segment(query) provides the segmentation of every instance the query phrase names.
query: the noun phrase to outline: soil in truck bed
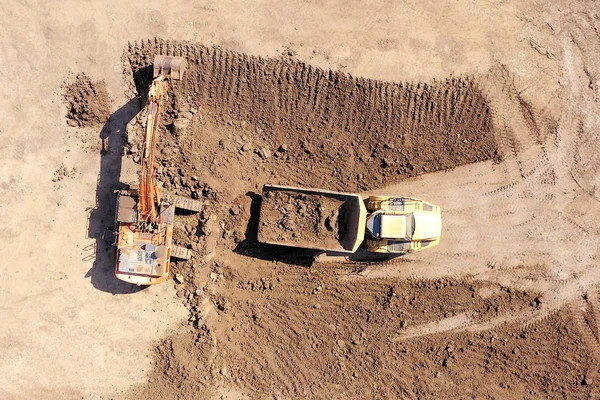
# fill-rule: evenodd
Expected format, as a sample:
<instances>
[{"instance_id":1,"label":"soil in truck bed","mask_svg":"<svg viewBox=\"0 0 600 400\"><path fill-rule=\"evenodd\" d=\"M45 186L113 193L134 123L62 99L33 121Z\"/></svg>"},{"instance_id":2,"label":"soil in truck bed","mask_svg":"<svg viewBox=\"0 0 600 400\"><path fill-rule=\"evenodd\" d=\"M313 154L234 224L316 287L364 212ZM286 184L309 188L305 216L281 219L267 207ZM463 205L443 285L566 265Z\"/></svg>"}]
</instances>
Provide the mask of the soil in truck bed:
<instances>
[{"instance_id":1,"label":"soil in truck bed","mask_svg":"<svg viewBox=\"0 0 600 400\"><path fill-rule=\"evenodd\" d=\"M312 242L316 248L335 247L339 246L339 241L345 236L346 226L343 219L344 215L343 201L323 196L311 195L273 191L268 191L263 195L259 230L261 235L261 240L267 242L290 242L295 243Z\"/></svg>"}]
</instances>

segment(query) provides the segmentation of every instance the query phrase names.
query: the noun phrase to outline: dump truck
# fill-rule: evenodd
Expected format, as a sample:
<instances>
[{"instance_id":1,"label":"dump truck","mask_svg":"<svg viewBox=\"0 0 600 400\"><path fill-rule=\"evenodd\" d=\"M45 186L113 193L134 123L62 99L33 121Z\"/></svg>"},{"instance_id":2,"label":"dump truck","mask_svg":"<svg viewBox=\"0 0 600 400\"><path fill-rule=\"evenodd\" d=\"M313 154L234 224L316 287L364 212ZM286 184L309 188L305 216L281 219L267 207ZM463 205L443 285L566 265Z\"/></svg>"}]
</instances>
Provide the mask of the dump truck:
<instances>
[{"instance_id":1,"label":"dump truck","mask_svg":"<svg viewBox=\"0 0 600 400\"><path fill-rule=\"evenodd\" d=\"M354 253L364 244L369 252L377 253L400 254L419 251L438 245L441 234L441 212L438 206L413 197L383 196L369 196L365 198L358 194L288 186L272 185L265 185L263 189L258 220L258 241L262 243L304 248L339 253Z\"/></svg>"},{"instance_id":2,"label":"dump truck","mask_svg":"<svg viewBox=\"0 0 600 400\"><path fill-rule=\"evenodd\" d=\"M154 60L153 79L149 89L146 107L145 130L145 137L139 174L139 186L116 191L117 203L115 219L114 244L117 248L116 254L115 275L120 280L139 285L151 285L163 282L168 278L171 258L189 259L189 250L172 244L173 226L176 208L197 212L201 210L202 204L198 201L180 196L168 195L161 195L157 182L155 169L156 165L155 155L158 138L158 129L169 85L175 80L182 79L187 61L181 57L156 55Z\"/></svg>"}]
</instances>

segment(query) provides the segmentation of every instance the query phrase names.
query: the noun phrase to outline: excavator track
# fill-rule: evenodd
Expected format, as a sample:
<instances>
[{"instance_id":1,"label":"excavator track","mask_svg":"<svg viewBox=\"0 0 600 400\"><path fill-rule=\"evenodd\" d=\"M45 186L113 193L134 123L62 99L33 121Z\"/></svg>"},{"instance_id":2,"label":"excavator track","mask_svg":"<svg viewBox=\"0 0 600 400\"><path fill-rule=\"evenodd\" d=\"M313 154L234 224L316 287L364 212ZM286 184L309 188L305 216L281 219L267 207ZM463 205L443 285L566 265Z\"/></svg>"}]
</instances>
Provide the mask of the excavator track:
<instances>
[{"instance_id":1,"label":"excavator track","mask_svg":"<svg viewBox=\"0 0 600 400\"><path fill-rule=\"evenodd\" d=\"M169 202L179 209L195 212L200 212L202 208L202 202L200 201L181 196L170 194L165 194L163 197L165 201Z\"/></svg>"}]
</instances>

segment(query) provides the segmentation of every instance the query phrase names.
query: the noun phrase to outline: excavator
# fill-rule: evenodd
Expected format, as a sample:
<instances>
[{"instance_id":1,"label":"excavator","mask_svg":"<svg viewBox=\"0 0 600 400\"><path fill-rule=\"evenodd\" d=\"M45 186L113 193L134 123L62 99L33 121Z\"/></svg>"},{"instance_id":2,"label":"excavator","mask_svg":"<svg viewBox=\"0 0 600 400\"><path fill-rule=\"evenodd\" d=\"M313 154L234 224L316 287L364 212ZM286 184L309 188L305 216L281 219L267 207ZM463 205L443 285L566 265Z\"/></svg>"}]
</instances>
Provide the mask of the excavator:
<instances>
[{"instance_id":1,"label":"excavator","mask_svg":"<svg viewBox=\"0 0 600 400\"><path fill-rule=\"evenodd\" d=\"M153 80L150 86L145 111L145 137L139 175L139 188L134 187L116 191L117 203L115 219L114 244L117 249L116 256L115 275L120 280L139 285L154 285L165 281L168 277L171 257L183 259L188 259L190 255L189 250L172 244L173 226L176 207L198 213L201 209L201 202L179 196L161 196L156 177L156 150L158 129L169 87L175 81L181 80L187 64L183 57L155 55L153 68Z\"/></svg>"}]
</instances>

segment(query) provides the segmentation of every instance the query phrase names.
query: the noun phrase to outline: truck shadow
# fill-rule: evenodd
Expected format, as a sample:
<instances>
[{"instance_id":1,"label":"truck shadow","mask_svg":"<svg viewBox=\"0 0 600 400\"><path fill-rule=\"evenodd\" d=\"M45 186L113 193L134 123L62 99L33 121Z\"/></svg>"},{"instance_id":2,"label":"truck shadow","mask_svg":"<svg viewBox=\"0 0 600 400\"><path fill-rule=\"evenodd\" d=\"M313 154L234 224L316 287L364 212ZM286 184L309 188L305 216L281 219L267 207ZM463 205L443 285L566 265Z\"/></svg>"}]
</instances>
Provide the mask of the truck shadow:
<instances>
[{"instance_id":1,"label":"truck shadow","mask_svg":"<svg viewBox=\"0 0 600 400\"><path fill-rule=\"evenodd\" d=\"M239 254L267 261L279 261L287 264L305 267L310 267L317 256L324 252L317 250L297 248L259 243L257 237L261 199L260 195L254 192L247 192L246 195L251 199L250 214L245 233L245 239L237 245L233 251Z\"/></svg>"},{"instance_id":2,"label":"truck shadow","mask_svg":"<svg viewBox=\"0 0 600 400\"><path fill-rule=\"evenodd\" d=\"M113 113L100 132L100 140L108 140L108 148L101 156L100 174L98 178L96 194L96 206L90 213L88 221L88 237L95 240L95 259L91 269L86 273L85 278L91 278L91 283L96 289L113 294L128 294L138 292L146 287L137 286L118 280L114 273L116 249L111 243L110 238L104 238L106 230L114 229L115 199L114 190L125 188L125 184L120 181L124 148L127 141L126 125L137 115L141 107L140 97L134 97Z\"/></svg>"}]
</instances>

